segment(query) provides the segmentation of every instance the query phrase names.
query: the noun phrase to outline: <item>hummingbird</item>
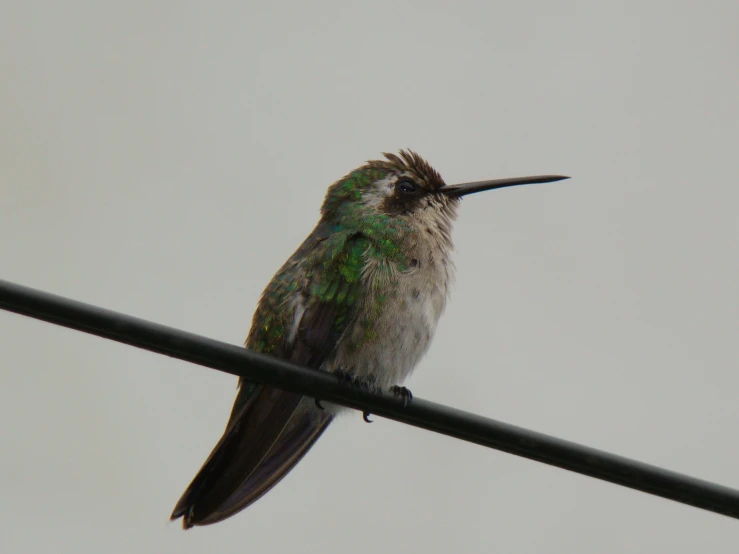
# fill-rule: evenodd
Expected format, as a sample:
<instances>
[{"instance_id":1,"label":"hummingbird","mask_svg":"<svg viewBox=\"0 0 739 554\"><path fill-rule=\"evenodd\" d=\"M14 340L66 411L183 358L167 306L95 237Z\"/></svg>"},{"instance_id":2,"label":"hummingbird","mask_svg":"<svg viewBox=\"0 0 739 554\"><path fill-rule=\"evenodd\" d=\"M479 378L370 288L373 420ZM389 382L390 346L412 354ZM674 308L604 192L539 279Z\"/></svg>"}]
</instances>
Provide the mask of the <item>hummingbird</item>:
<instances>
[{"instance_id":1,"label":"hummingbird","mask_svg":"<svg viewBox=\"0 0 739 554\"><path fill-rule=\"evenodd\" d=\"M452 228L463 195L510 186L557 181L568 177L548 175L446 185L439 173L417 153L402 149L398 154L384 153L384 159L370 161L329 186L316 227L270 281L260 298L245 345L252 350L339 375L346 383L373 391L389 391L409 402L413 396L403 383L427 351L444 308L454 279ZM170 519L183 518L183 529L219 522L243 510L275 486L301 460L343 408L242 378L225 432L175 507Z\"/></svg>"}]
</instances>

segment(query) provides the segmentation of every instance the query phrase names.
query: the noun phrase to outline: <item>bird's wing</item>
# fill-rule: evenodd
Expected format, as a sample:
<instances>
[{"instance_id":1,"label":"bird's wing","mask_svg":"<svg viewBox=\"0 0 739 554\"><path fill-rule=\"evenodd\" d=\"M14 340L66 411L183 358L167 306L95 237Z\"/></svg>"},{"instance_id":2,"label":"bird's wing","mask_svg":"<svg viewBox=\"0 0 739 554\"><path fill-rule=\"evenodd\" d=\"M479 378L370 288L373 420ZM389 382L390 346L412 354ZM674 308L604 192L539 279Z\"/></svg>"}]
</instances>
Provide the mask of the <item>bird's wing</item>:
<instances>
[{"instance_id":1,"label":"bird's wing","mask_svg":"<svg viewBox=\"0 0 739 554\"><path fill-rule=\"evenodd\" d=\"M302 395L243 380L223 436L174 509L172 519L183 517L183 526L204 525L220 521L240 511L263 495L293 468L327 427L332 418L329 414L305 403L298 410ZM319 226L279 271L261 297L246 344L249 348L318 369L334 347L351 318L360 294L360 278L368 245L366 237Z\"/></svg>"}]
</instances>

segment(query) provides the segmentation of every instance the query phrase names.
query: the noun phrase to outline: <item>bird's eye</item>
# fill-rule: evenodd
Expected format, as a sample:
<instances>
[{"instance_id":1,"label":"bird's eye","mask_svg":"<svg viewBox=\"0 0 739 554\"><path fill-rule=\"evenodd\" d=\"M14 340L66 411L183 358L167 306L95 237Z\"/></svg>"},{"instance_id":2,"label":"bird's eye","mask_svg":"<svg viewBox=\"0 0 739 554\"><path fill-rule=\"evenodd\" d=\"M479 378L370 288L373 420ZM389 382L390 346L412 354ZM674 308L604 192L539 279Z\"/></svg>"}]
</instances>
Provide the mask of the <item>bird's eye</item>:
<instances>
[{"instance_id":1,"label":"bird's eye","mask_svg":"<svg viewBox=\"0 0 739 554\"><path fill-rule=\"evenodd\" d=\"M418 186L414 182L407 179L403 179L396 183L396 190L405 195L415 195L418 191Z\"/></svg>"}]
</instances>

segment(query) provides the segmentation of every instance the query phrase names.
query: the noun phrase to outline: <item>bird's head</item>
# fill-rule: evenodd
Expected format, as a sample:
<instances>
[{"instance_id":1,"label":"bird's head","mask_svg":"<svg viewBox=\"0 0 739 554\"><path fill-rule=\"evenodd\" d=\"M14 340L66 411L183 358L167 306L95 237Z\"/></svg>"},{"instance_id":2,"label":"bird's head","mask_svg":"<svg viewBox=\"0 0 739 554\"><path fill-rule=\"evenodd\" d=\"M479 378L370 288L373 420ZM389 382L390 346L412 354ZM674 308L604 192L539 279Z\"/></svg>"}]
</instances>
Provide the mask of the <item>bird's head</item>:
<instances>
[{"instance_id":1,"label":"bird's head","mask_svg":"<svg viewBox=\"0 0 739 554\"><path fill-rule=\"evenodd\" d=\"M484 181L451 185L447 185L436 170L418 154L409 150L401 150L398 155L384 153L385 159L371 161L350 173L329 187L322 209L323 218L343 220L347 218L381 216L386 220L416 220L428 217L450 221L455 217L457 206L461 197L472 193L517 185L557 181L568 177L549 175Z\"/></svg>"}]
</instances>

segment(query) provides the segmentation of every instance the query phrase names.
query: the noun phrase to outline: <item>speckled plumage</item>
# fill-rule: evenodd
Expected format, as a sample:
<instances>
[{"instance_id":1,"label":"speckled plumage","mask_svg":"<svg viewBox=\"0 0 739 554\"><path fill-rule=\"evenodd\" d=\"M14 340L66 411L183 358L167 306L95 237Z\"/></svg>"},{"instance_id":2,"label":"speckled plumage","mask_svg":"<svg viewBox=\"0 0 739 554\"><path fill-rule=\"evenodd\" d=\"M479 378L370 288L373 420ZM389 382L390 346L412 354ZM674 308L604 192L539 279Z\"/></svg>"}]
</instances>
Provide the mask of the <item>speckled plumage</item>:
<instances>
[{"instance_id":1,"label":"speckled plumage","mask_svg":"<svg viewBox=\"0 0 739 554\"><path fill-rule=\"evenodd\" d=\"M385 154L385 160L371 161L329 186L317 226L274 277L261 296L246 343L247 348L319 370L339 373L356 384L377 390L391 388L409 400L409 390L396 388L405 380L428 349L453 281L451 227L462 195L517 185L558 181L567 177L548 175L447 185L430 165L414 152L402 151L398 155ZM183 518L183 528L211 524L232 516L264 495L298 463L336 416L338 407L264 385L242 380L225 432L177 504L170 518Z\"/></svg>"},{"instance_id":2,"label":"speckled plumage","mask_svg":"<svg viewBox=\"0 0 739 554\"><path fill-rule=\"evenodd\" d=\"M246 343L247 348L327 371L341 371L369 386L382 390L403 383L427 350L446 302L453 278L451 227L459 200L438 193L445 185L438 173L416 153L402 150L399 155L385 154L385 160L368 162L329 187L316 228L273 278L261 296ZM327 403L323 411L310 399L243 380L225 434L171 515L183 518L184 527L218 522L249 505L277 483L303 456L335 416L338 408ZM413 193L402 192L401 184L412 182Z\"/></svg>"},{"instance_id":3,"label":"speckled plumage","mask_svg":"<svg viewBox=\"0 0 739 554\"><path fill-rule=\"evenodd\" d=\"M409 176L431 194L445 185L438 173L415 153L402 151L400 156L386 154L387 160L371 162L347 175L329 188L322 209L322 218L307 239L278 272L263 294L253 320L252 329L246 342L248 348L294 360L305 356L289 333L297 310L303 317L316 311L320 314L304 324L305 343L315 351L304 364L314 365L317 357L323 358L321 367L328 370L342 369L359 377L373 378L381 388L402 382L424 353L443 308L453 277L450 230L458 201L441 197L425 196L424 205L402 213L387 206L397 179ZM311 335L319 336L321 341L313 341ZM327 310L332 317L322 319ZM409 344L410 339L421 347Z\"/></svg>"}]
</instances>

